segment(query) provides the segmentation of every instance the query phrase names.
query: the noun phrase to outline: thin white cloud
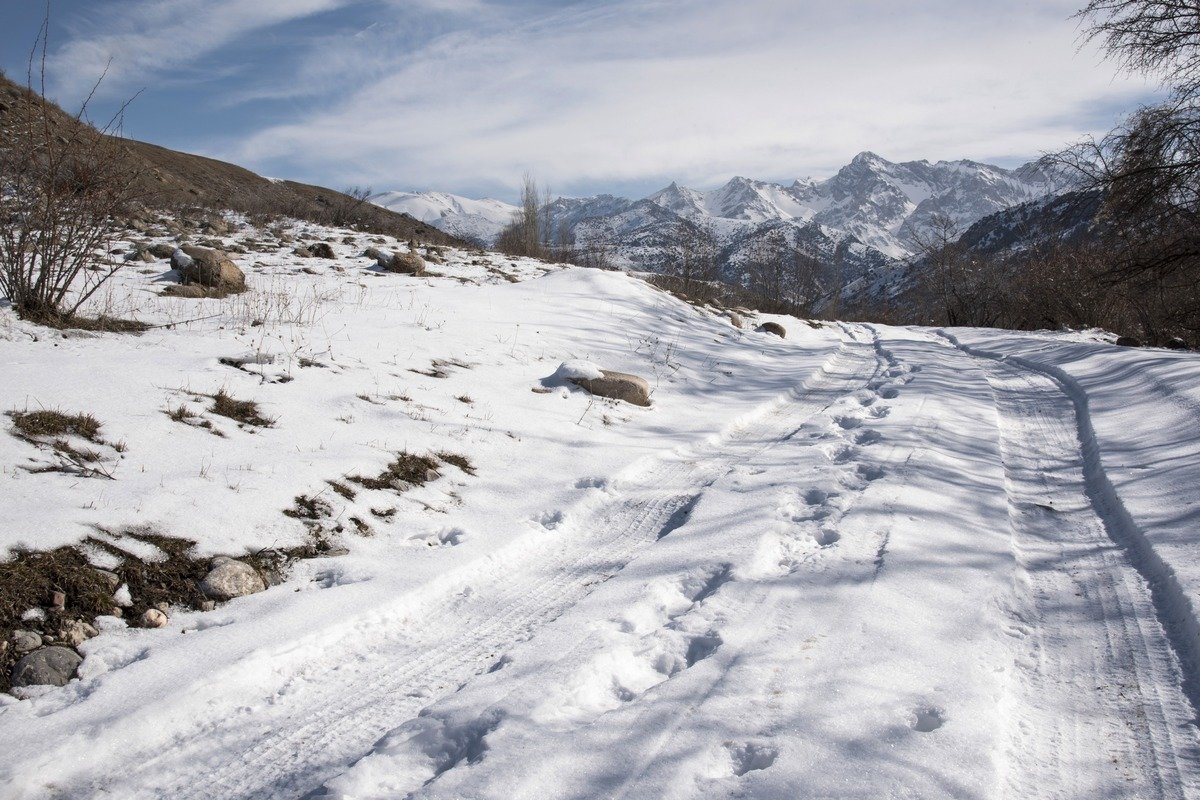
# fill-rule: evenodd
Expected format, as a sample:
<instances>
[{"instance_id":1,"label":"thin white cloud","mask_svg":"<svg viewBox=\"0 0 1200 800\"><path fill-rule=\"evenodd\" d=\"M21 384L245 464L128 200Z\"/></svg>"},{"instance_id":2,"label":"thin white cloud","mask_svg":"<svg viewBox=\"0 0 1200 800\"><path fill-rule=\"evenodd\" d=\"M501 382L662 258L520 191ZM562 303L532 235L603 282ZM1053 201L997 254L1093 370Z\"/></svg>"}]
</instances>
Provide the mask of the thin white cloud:
<instances>
[{"instance_id":1,"label":"thin white cloud","mask_svg":"<svg viewBox=\"0 0 1200 800\"><path fill-rule=\"evenodd\" d=\"M104 87L111 92L126 91L132 84L150 81L171 68L202 64L206 56L250 33L284 23L348 5L355 0L131 0L123 3L108 3L101 9L93 9L86 24L76 23L73 37L54 53L52 62L54 93L74 97L90 88L98 77L107 70ZM219 69L229 65L219 64L213 67Z\"/></svg>"}]
</instances>

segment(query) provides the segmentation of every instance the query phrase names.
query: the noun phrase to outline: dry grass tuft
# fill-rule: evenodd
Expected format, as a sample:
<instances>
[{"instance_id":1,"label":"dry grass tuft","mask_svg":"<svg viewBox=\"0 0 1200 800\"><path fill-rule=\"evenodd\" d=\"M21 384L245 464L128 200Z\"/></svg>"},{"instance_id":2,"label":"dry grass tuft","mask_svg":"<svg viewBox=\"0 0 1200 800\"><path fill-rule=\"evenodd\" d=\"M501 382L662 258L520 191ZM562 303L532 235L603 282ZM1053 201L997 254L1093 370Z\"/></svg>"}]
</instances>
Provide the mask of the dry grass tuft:
<instances>
[{"instance_id":1,"label":"dry grass tuft","mask_svg":"<svg viewBox=\"0 0 1200 800\"><path fill-rule=\"evenodd\" d=\"M94 443L102 444L99 434L101 423L92 414L68 414L55 410L39 410L22 412L12 411L8 413L17 431L30 438L54 437L74 435Z\"/></svg>"},{"instance_id":2,"label":"dry grass tuft","mask_svg":"<svg viewBox=\"0 0 1200 800\"><path fill-rule=\"evenodd\" d=\"M425 455L417 455L406 452L402 452L375 477L359 476L350 476L349 480L367 489L400 491L409 486L421 486L438 476L437 469L439 462L432 457Z\"/></svg>"},{"instance_id":3,"label":"dry grass tuft","mask_svg":"<svg viewBox=\"0 0 1200 800\"><path fill-rule=\"evenodd\" d=\"M239 400L234 398L223 389L212 395L213 405L211 409L212 413L232 419L241 423L257 427L272 427L276 421L261 415L257 402L246 400Z\"/></svg>"},{"instance_id":4,"label":"dry grass tuft","mask_svg":"<svg viewBox=\"0 0 1200 800\"><path fill-rule=\"evenodd\" d=\"M437 457L443 462L452 465L458 468L466 474L472 476L476 475L475 469L468 457L462 455L445 452L438 452Z\"/></svg>"}]
</instances>

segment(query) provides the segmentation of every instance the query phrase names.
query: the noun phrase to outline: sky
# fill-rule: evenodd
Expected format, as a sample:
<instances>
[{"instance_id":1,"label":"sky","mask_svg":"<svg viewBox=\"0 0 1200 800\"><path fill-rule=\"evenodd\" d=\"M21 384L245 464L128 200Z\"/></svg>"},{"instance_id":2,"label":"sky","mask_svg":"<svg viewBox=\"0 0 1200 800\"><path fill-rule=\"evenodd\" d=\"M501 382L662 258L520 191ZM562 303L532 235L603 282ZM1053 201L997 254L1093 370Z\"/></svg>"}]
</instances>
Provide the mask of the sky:
<instances>
[{"instance_id":1,"label":"sky","mask_svg":"<svg viewBox=\"0 0 1200 800\"><path fill-rule=\"evenodd\" d=\"M862 150L893 160L965 158L1012 167L1087 135L1109 130L1125 113L1157 96L1151 81L1121 73L1092 46L1082 46L1074 13L1083 0L596 0L587 3L538 0L52 0L45 91L73 111L103 75L89 115L103 121L130 96L123 132L134 138L239 163L261 174L344 188L352 185L382 190L436 190L513 200L526 173L558 194L643 196L674 181L704 190L737 175L784 182L831 175ZM5 21L0 32L0 67L22 82L45 7L39 0L3 0Z\"/></svg>"}]
</instances>

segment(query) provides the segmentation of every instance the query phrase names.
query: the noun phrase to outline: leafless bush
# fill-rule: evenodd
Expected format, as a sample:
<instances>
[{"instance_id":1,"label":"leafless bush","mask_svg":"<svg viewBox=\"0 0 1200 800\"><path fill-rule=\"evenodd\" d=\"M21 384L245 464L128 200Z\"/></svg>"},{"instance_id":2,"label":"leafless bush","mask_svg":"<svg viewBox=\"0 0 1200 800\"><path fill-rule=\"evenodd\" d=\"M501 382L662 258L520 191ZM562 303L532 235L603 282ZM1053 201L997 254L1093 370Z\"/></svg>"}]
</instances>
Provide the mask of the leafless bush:
<instances>
[{"instance_id":1,"label":"leafless bush","mask_svg":"<svg viewBox=\"0 0 1200 800\"><path fill-rule=\"evenodd\" d=\"M0 135L0 289L23 317L50 322L71 317L124 263L106 258L114 236L114 218L126 210L135 196L138 175L125 154L118 132L124 107L103 127L94 126L85 118L91 94L72 118L44 100L47 18L43 22L29 66L24 94L4 118ZM34 92L34 56L40 56L37 83L38 92Z\"/></svg>"}]
</instances>

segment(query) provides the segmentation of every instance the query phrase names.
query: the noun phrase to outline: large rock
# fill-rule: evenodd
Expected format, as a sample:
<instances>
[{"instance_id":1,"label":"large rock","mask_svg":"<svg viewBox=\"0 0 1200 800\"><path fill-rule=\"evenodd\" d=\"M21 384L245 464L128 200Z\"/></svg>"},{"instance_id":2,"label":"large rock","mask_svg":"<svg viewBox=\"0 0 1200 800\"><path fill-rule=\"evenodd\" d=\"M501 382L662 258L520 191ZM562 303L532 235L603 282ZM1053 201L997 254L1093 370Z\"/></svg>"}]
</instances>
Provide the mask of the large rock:
<instances>
[{"instance_id":1,"label":"large rock","mask_svg":"<svg viewBox=\"0 0 1200 800\"><path fill-rule=\"evenodd\" d=\"M565 380L581 387L596 396L620 400L636 405L645 407L650 405L650 388L648 382L639 376L615 371L605 370L580 362L565 362L555 374L553 380Z\"/></svg>"},{"instance_id":2,"label":"large rock","mask_svg":"<svg viewBox=\"0 0 1200 800\"><path fill-rule=\"evenodd\" d=\"M177 249L175 245L167 243L159 243L153 245L148 248L148 252L156 258L161 259L171 259Z\"/></svg>"},{"instance_id":3,"label":"large rock","mask_svg":"<svg viewBox=\"0 0 1200 800\"><path fill-rule=\"evenodd\" d=\"M763 323L756 328L756 332L773 334L781 338L786 338L786 331L781 324L769 321Z\"/></svg>"},{"instance_id":4,"label":"large rock","mask_svg":"<svg viewBox=\"0 0 1200 800\"><path fill-rule=\"evenodd\" d=\"M199 588L207 597L222 601L263 591L266 587L262 578L256 570L248 564L226 557L220 557L213 560L213 567L202 581Z\"/></svg>"},{"instance_id":5,"label":"large rock","mask_svg":"<svg viewBox=\"0 0 1200 800\"><path fill-rule=\"evenodd\" d=\"M378 264L384 269L390 272L420 276L425 273L425 261L415 252L402 253L396 252L385 260L380 258Z\"/></svg>"},{"instance_id":6,"label":"large rock","mask_svg":"<svg viewBox=\"0 0 1200 800\"><path fill-rule=\"evenodd\" d=\"M315 242L308 245L308 250L312 257L328 259L336 259L336 255L331 246L325 242Z\"/></svg>"},{"instance_id":7,"label":"large rock","mask_svg":"<svg viewBox=\"0 0 1200 800\"><path fill-rule=\"evenodd\" d=\"M12 686L17 687L40 685L64 686L74 677L76 670L83 659L73 649L55 646L38 650L28 654L18 661L13 670L11 678Z\"/></svg>"},{"instance_id":8,"label":"large rock","mask_svg":"<svg viewBox=\"0 0 1200 800\"><path fill-rule=\"evenodd\" d=\"M184 245L172 254L172 264L181 274L185 284L197 284L205 287L232 292L243 291L246 287L245 276L243 272L224 251L188 245Z\"/></svg>"},{"instance_id":9,"label":"large rock","mask_svg":"<svg viewBox=\"0 0 1200 800\"><path fill-rule=\"evenodd\" d=\"M1116 339L1115 344L1124 347L1141 347L1141 342L1137 338L1129 336L1121 336Z\"/></svg>"}]
</instances>

